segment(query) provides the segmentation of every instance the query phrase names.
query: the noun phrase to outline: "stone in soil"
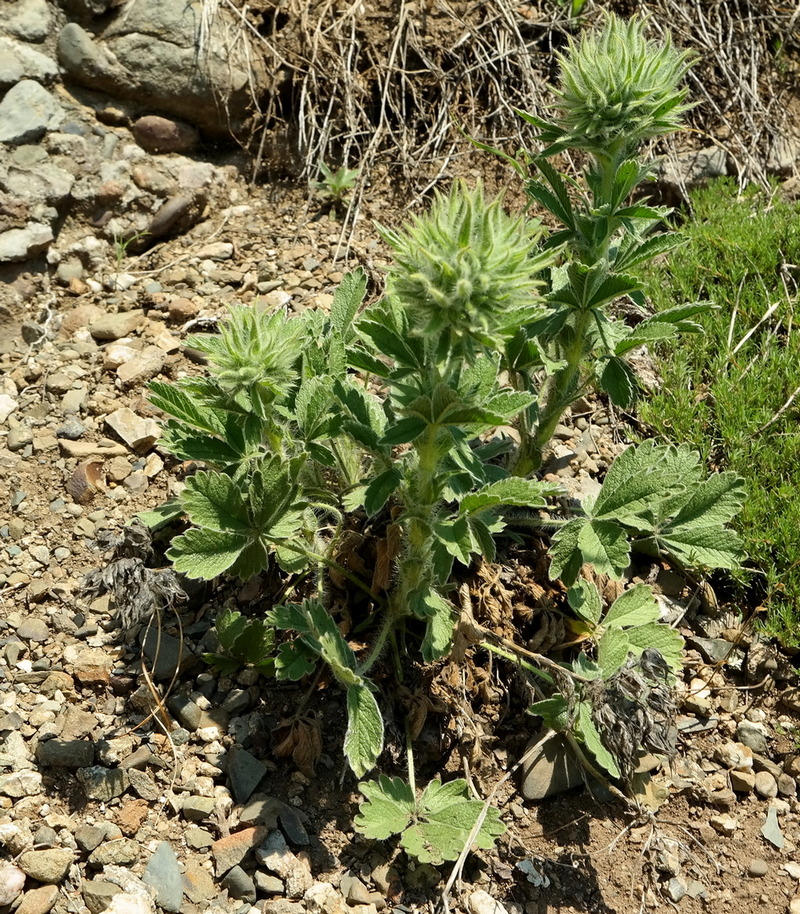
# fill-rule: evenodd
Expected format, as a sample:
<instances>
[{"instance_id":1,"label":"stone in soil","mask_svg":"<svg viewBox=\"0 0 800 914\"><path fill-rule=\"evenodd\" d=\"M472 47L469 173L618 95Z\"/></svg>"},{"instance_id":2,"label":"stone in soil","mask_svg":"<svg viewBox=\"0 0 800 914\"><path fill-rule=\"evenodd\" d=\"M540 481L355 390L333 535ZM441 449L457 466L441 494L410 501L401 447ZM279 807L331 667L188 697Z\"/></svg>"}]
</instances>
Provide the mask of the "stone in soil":
<instances>
[{"instance_id":1,"label":"stone in soil","mask_svg":"<svg viewBox=\"0 0 800 914\"><path fill-rule=\"evenodd\" d=\"M107 909L113 897L121 893L122 889L118 885L101 879L89 880L83 882L81 888L84 903L92 914L100 914Z\"/></svg>"},{"instance_id":2,"label":"stone in soil","mask_svg":"<svg viewBox=\"0 0 800 914\"><path fill-rule=\"evenodd\" d=\"M77 777L83 786L84 791L88 799L108 801L123 794L128 785L127 773L120 769L106 769L100 766L91 766L77 771Z\"/></svg>"},{"instance_id":3,"label":"stone in soil","mask_svg":"<svg viewBox=\"0 0 800 914\"><path fill-rule=\"evenodd\" d=\"M26 876L25 872L18 867L4 861L0 866L0 906L6 906L12 904L21 893L24 887Z\"/></svg>"},{"instance_id":4,"label":"stone in soil","mask_svg":"<svg viewBox=\"0 0 800 914\"><path fill-rule=\"evenodd\" d=\"M50 639L51 635L50 629L43 620L35 618L28 618L17 629L16 635L23 640L40 643L45 642Z\"/></svg>"},{"instance_id":5,"label":"stone in soil","mask_svg":"<svg viewBox=\"0 0 800 914\"><path fill-rule=\"evenodd\" d=\"M313 878L307 864L301 860L290 850L282 833L276 830L270 833L265 842L256 849L256 860L261 865L284 880L287 897L300 899L313 883Z\"/></svg>"},{"instance_id":6,"label":"stone in soil","mask_svg":"<svg viewBox=\"0 0 800 914\"><path fill-rule=\"evenodd\" d=\"M142 876L142 881L156 889L156 901L161 908L174 914L180 911L183 899L183 880L175 853L172 847L167 841L160 843L151 857Z\"/></svg>"},{"instance_id":7,"label":"stone in soil","mask_svg":"<svg viewBox=\"0 0 800 914\"><path fill-rule=\"evenodd\" d=\"M232 868L223 878L221 883L223 888L227 890L230 897L239 900L252 903L256 901L256 887L253 879L238 865Z\"/></svg>"},{"instance_id":8,"label":"stone in soil","mask_svg":"<svg viewBox=\"0 0 800 914\"><path fill-rule=\"evenodd\" d=\"M113 840L104 842L91 853L88 861L91 865L100 867L110 865L126 866L137 861L140 847L136 841L126 838L118 838Z\"/></svg>"},{"instance_id":9,"label":"stone in soil","mask_svg":"<svg viewBox=\"0 0 800 914\"><path fill-rule=\"evenodd\" d=\"M221 876L234 866L240 864L250 852L260 844L267 835L267 829L263 827L251 827L218 839L212 846L211 852L215 865L216 876Z\"/></svg>"},{"instance_id":10,"label":"stone in soil","mask_svg":"<svg viewBox=\"0 0 800 914\"><path fill-rule=\"evenodd\" d=\"M0 776L0 795L18 799L25 797L35 796L43 792L43 776L38 772L31 770L23 770L6 775Z\"/></svg>"},{"instance_id":11,"label":"stone in soil","mask_svg":"<svg viewBox=\"0 0 800 914\"><path fill-rule=\"evenodd\" d=\"M760 878L766 876L769 870L769 866L767 862L762 859L752 859L747 866L747 875L754 878Z\"/></svg>"},{"instance_id":12,"label":"stone in soil","mask_svg":"<svg viewBox=\"0 0 800 914\"><path fill-rule=\"evenodd\" d=\"M764 799L768 799L776 797L778 792L778 787L776 779L769 771L759 771L755 776L754 791Z\"/></svg>"},{"instance_id":13,"label":"stone in soil","mask_svg":"<svg viewBox=\"0 0 800 914\"><path fill-rule=\"evenodd\" d=\"M70 740L52 739L44 742L40 742L37 749L37 759L42 765L50 767L77 768L85 768L91 766L94 761L94 744L84 740Z\"/></svg>"},{"instance_id":14,"label":"stone in soil","mask_svg":"<svg viewBox=\"0 0 800 914\"><path fill-rule=\"evenodd\" d=\"M18 862L21 869L29 876L39 882L50 884L59 884L64 880L74 859L73 851L67 848L55 848L57 849L37 850L27 851L21 855Z\"/></svg>"},{"instance_id":15,"label":"stone in soil","mask_svg":"<svg viewBox=\"0 0 800 914\"><path fill-rule=\"evenodd\" d=\"M86 853L90 853L98 847L106 837L106 828L102 826L81 825L76 830L74 836L79 849Z\"/></svg>"},{"instance_id":16,"label":"stone in soil","mask_svg":"<svg viewBox=\"0 0 800 914\"><path fill-rule=\"evenodd\" d=\"M15 909L15 914L48 914L55 904L59 896L59 888L55 885L45 885L28 891L23 898L19 906Z\"/></svg>"},{"instance_id":17,"label":"stone in soil","mask_svg":"<svg viewBox=\"0 0 800 914\"><path fill-rule=\"evenodd\" d=\"M207 903L214 895L216 891L213 880L207 869L202 866L200 862L193 858L187 861L185 867L182 879L183 889L186 896L192 903Z\"/></svg>"},{"instance_id":18,"label":"stone in soil","mask_svg":"<svg viewBox=\"0 0 800 914\"><path fill-rule=\"evenodd\" d=\"M228 772L235 801L241 804L246 803L267 771L266 765L247 751L241 748L237 748L233 750Z\"/></svg>"},{"instance_id":19,"label":"stone in soil","mask_svg":"<svg viewBox=\"0 0 800 914\"><path fill-rule=\"evenodd\" d=\"M184 801L181 810L185 818L191 821L201 821L208 818L213 812L215 808L216 802L213 798L197 796L189 796Z\"/></svg>"},{"instance_id":20,"label":"stone in soil","mask_svg":"<svg viewBox=\"0 0 800 914\"><path fill-rule=\"evenodd\" d=\"M522 770L522 781L521 792L523 797L529 800L540 800L557 794L583 783L583 772L578 762L574 759L562 737L549 730L543 730L526 745L526 754L534 750Z\"/></svg>"}]
</instances>

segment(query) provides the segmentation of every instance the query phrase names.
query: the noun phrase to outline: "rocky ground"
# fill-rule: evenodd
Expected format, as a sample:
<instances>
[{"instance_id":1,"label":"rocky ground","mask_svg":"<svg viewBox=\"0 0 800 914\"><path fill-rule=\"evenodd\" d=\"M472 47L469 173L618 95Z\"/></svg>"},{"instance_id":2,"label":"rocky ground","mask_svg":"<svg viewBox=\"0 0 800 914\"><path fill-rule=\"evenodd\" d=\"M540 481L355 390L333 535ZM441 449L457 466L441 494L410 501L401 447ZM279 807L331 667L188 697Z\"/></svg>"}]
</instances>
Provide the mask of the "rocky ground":
<instances>
[{"instance_id":1,"label":"rocky ground","mask_svg":"<svg viewBox=\"0 0 800 914\"><path fill-rule=\"evenodd\" d=\"M259 300L277 308L327 307L344 270L360 263L378 292L385 254L371 221L396 222L402 207L380 188L368 194L352 235L299 188L248 185L232 157L199 147L194 128L64 84L60 75L78 64L118 72L65 12L37 0L0 4L0 9L0 224L0 807L0 905L19 914L246 911L253 905L265 914L407 912L426 909L439 897L448 874L354 835L355 781L341 769L342 701L334 688L319 691L305 723L321 735L322 756L314 776L275 752L304 693L296 685L276 687L250 669L225 677L200 661L214 617L226 600L248 613L259 613L260 584L195 590L177 619L124 631L108 595L89 599L82 590L84 575L107 559L97 541L177 491L186 470L159 450L157 417L147 401L147 382L203 370L184 340L191 329L210 329L229 303ZM793 660L742 627L736 611L661 569L640 570L657 577L666 609L689 638L677 760L644 759L639 797L644 815L632 816L597 784L556 793L559 772L544 754L504 779L526 750L530 724L503 711L515 688L505 672L482 661L482 682L461 682L462 670L441 672L463 686L471 719L454 736L435 732L455 725L433 718L430 766L456 770L468 756L476 784L495 794L509 828L495 852L472 855L449 904L479 914L543 914L549 910L629 913L671 905L684 912L761 910L766 914L800 911L800 690ZM584 402L560 429L548 471L575 492L587 492L626 440L625 430L602 403ZM521 554L472 583L479 611L508 625L513 601L536 605L536 584ZM130 22L116 31L115 60L130 68L136 32ZM186 116L199 101L185 98L171 113ZM88 3L76 20L99 14ZM118 88L105 70L105 92ZM165 710L153 698L168 691Z\"/></svg>"}]
</instances>

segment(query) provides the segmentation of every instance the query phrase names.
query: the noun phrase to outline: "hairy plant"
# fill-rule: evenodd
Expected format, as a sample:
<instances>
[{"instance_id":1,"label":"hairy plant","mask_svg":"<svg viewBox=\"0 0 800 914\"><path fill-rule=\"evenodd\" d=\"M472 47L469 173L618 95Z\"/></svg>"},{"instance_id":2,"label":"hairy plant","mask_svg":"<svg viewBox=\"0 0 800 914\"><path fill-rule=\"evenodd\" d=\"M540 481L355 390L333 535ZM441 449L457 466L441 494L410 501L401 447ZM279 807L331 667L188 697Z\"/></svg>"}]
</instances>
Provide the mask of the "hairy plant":
<instances>
[{"instance_id":1,"label":"hairy plant","mask_svg":"<svg viewBox=\"0 0 800 914\"><path fill-rule=\"evenodd\" d=\"M732 473L706 477L696 453L650 443L627 450L610 469L598 497L575 516L556 517L557 486L529 475L561 414L596 375L615 402L629 404L635 379L623 356L637 346L696 328L690 319L705 305L682 306L630 326L612 313L611 305L625 297L641 300L639 283L622 269L670 249L675 239L650 234L665 212L626 200L648 169L633 159L609 162L598 156L585 176L589 192L571 201L567 183L543 157L533 158L545 180L528 182L529 193L560 215L566 228L544 239L540 223L506 216L499 203L459 184L404 230L383 232L395 252L385 297L364 307L367 281L362 270L345 276L328 313L267 314L257 306L234 309L216 336L194 342L209 355L209 377L152 384L152 401L168 415L163 441L179 457L203 462L207 468L190 477L176 503L151 520L160 524L174 512L186 514L192 526L174 538L167 554L178 572L207 580L226 573L246 580L268 568L284 576L284 601L269 608L263 618L275 642L274 677L299 682L324 664L346 695L345 757L359 779L376 766L385 745L381 690L372 672L387 653L400 682L411 656L427 664L449 655L459 617L451 598L459 573L477 557L493 561L512 512L539 528L552 526L551 576L565 582L583 650L570 665L512 646L502 654L529 669L532 656L552 693L531 710L582 743L595 763L617 778L629 773L635 748L666 745L670 676L680 663L681 637L662 622L650 588L630 588L604 613L599 594L580 577L584 565L620 579L635 548L683 565L730 568L739 560L739 540L725 528L742 502L741 481ZM485 848L503 828L496 815L469 798L462 782L433 782L417 797L410 727L407 733L408 784L386 777L360 785L366 799L355 827L376 838L399 833L402 846L422 860L454 859L469 837ZM644 92L652 92L650 55L668 63L674 58L641 40L639 25L626 30L611 17L603 37L572 49L570 60L623 40L630 45L626 64ZM351 529L387 531L376 546L384 568L366 581L342 559L343 542ZM357 624L370 646L352 644L331 610L330 584L335 578L365 595ZM219 619L218 636L232 659L254 658L244 637L248 623L228 613ZM683 96L672 85L676 65L664 64L664 99L651 112L649 128L636 113L641 134L672 117ZM526 432L518 449L496 430L514 423ZM272 637L259 625L258 664ZM629 718L619 735L606 732L622 714ZM489 636L472 624L473 641Z\"/></svg>"}]
</instances>

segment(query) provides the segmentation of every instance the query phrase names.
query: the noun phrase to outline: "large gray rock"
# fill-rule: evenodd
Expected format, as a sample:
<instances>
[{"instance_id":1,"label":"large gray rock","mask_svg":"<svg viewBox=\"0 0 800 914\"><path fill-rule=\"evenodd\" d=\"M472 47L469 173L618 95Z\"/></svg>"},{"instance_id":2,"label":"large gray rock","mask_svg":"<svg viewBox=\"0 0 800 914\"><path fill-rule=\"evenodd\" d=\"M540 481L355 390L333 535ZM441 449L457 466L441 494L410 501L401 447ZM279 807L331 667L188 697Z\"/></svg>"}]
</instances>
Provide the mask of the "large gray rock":
<instances>
[{"instance_id":1,"label":"large gray rock","mask_svg":"<svg viewBox=\"0 0 800 914\"><path fill-rule=\"evenodd\" d=\"M30 79L40 82L51 82L58 76L58 67L56 62L49 57L21 43L0 35L0 89L7 89L23 79Z\"/></svg>"},{"instance_id":2,"label":"large gray rock","mask_svg":"<svg viewBox=\"0 0 800 914\"><path fill-rule=\"evenodd\" d=\"M12 162L7 169L0 168L0 187L9 194L30 204L43 203L56 207L61 204L68 198L75 179L73 175L49 161L45 155L44 160L28 166L17 166Z\"/></svg>"},{"instance_id":3,"label":"large gray rock","mask_svg":"<svg viewBox=\"0 0 800 914\"><path fill-rule=\"evenodd\" d=\"M164 910L176 914L181 910L183 898L183 885L182 876L174 850L168 842L161 842L156 849L146 867L142 877L143 882L155 888L157 904Z\"/></svg>"},{"instance_id":4,"label":"large gray rock","mask_svg":"<svg viewBox=\"0 0 800 914\"><path fill-rule=\"evenodd\" d=\"M56 129L64 119L65 115L61 106L55 97L36 81L23 79L10 89L0 103L0 142L16 144L37 142L48 130Z\"/></svg>"},{"instance_id":5,"label":"large gray rock","mask_svg":"<svg viewBox=\"0 0 800 914\"><path fill-rule=\"evenodd\" d=\"M267 89L266 73L259 52L250 46L250 38L238 22L222 9L218 10L200 47L202 5L187 3L183 0L138 0L133 4L126 4L100 38L96 39L74 22L66 25L59 34L57 51L59 61L75 82L137 103L146 98L148 113L160 112L177 116L213 134L225 133L245 116L251 104L251 85L259 95Z\"/></svg>"}]
</instances>

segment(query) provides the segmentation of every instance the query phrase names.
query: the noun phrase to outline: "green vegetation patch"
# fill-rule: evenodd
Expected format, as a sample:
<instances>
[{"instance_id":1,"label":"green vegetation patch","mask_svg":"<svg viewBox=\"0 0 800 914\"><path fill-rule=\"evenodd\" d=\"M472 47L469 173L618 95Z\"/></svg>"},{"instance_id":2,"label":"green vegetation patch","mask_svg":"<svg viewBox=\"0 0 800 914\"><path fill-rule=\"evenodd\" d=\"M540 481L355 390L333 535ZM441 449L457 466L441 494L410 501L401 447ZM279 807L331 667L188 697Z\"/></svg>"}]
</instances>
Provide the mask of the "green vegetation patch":
<instances>
[{"instance_id":1,"label":"green vegetation patch","mask_svg":"<svg viewBox=\"0 0 800 914\"><path fill-rule=\"evenodd\" d=\"M698 319L707 332L682 338L680 344L657 352L662 388L640 407L641 418L669 440L685 442L698 449L714 468L730 468L745 478L748 497L737 522L750 557L765 576L767 629L788 644L800 645L800 390L800 338L795 317L800 266L800 203L790 203L752 187L739 197L734 182L726 178L692 195L693 217L683 229L688 244L671 256L669 264L651 269L652 298L658 311L688 300L708 299L718 307Z\"/></svg>"}]
</instances>

